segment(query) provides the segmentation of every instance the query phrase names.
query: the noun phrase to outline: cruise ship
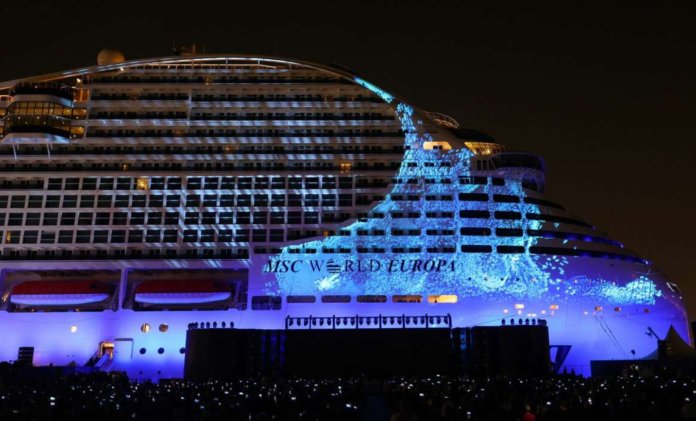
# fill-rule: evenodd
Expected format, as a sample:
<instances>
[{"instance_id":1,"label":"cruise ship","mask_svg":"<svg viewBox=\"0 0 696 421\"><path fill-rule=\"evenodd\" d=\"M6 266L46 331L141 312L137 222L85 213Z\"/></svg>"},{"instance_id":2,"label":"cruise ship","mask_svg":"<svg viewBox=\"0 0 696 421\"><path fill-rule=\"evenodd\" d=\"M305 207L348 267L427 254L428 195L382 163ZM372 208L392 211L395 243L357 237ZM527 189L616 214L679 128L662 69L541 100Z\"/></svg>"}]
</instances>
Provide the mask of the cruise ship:
<instances>
[{"instance_id":1,"label":"cruise ship","mask_svg":"<svg viewBox=\"0 0 696 421\"><path fill-rule=\"evenodd\" d=\"M643 259L545 194L545 161L537 154L509 149L484 132L466 128L446 115L421 109L395 94L382 89L343 66L258 55L188 54L128 61L115 49L100 52L98 65L0 83L0 323L0 361L13 361L30 354L35 365L98 364L105 370L120 370L140 379L183 377L187 329L197 325L256 329L298 328L287 320L335 320L333 328L353 328L340 320L349 316L403 323L434 325L445 321L425 315L448 315L453 327L483 326L541 321L548 326L551 344L564 347L566 369L589 375L589 360L643 357L656 349L655 336L665 336L671 325L690 344L692 340L680 287Z\"/></svg>"}]
</instances>

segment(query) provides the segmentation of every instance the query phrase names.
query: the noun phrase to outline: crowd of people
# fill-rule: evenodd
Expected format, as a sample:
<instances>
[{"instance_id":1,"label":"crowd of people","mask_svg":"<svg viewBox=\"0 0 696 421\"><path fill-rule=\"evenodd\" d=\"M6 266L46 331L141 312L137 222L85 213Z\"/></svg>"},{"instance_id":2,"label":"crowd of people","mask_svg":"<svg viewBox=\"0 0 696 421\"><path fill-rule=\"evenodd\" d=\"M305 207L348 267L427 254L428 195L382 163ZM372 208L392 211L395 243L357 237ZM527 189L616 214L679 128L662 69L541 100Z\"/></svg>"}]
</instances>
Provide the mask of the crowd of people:
<instances>
[{"instance_id":1,"label":"crowd of people","mask_svg":"<svg viewBox=\"0 0 696 421\"><path fill-rule=\"evenodd\" d=\"M122 373L97 373L82 375L29 377L8 375L7 367L0 367L0 420L174 420L380 420L404 421L495 420L527 421L538 420L696 420L696 378L675 376L618 376L610 378L585 378L569 375L534 379L494 378L474 379L463 377L434 376L417 378L401 377L374 379L363 377L323 379L288 378L284 379L259 378L228 381L190 382L183 380L153 382L133 382Z\"/></svg>"}]
</instances>

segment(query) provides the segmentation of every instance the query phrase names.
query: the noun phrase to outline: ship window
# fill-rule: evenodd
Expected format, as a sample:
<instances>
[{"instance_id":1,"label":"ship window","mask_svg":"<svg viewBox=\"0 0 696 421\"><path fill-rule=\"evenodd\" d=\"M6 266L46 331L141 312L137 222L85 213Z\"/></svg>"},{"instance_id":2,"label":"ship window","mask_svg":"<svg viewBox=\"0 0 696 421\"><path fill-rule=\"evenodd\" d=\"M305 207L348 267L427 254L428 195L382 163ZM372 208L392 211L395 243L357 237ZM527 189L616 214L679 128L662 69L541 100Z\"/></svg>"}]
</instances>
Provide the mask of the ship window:
<instances>
[{"instance_id":1,"label":"ship window","mask_svg":"<svg viewBox=\"0 0 696 421\"><path fill-rule=\"evenodd\" d=\"M289 304L294 303L315 303L316 301L316 297L314 296L309 295L305 296L287 296L285 301Z\"/></svg>"},{"instance_id":2,"label":"ship window","mask_svg":"<svg viewBox=\"0 0 696 421\"><path fill-rule=\"evenodd\" d=\"M419 295L396 295L392 296L392 302L397 303L422 303L423 299L423 297Z\"/></svg>"},{"instance_id":3,"label":"ship window","mask_svg":"<svg viewBox=\"0 0 696 421\"><path fill-rule=\"evenodd\" d=\"M521 213L517 212L503 211L496 211L494 214L495 218L501 220L519 220L522 218Z\"/></svg>"},{"instance_id":4,"label":"ship window","mask_svg":"<svg viewBox=\"0 0 696 421\"><path fill-rule=\"evenodd\" d=\"M282 306L282 297L278 296L253 296L252 299L252 310L280 310Z\"/></svg>"},{"instance_id":5,"label":"ship window","mask_svg":"<svg viewBox=\"0 0 696 421\"><path fill-rule=\"evenodd\" d=\"M499 237L519 237L523 236L523 231L522 229L514 228L497 228L496 231L496 235Z\"/></svg>"},{"instance_id":6,"label":"ship window","mask_svg":"<svg viewBox=\"0 0 696 421\"><path fill-rule=\"evenodd\" d=\"M452 149L451 145L447 142L441 141L427 141L429 142L424 142L423 146L424 150L450 150Z\"/></svg>"},{"instance_id":7,"label":"ship window","mask_svg":"<svg viewBox=\"0 0 696 421\"><path fill-rule=\"evenodd\" d=\"M141 326L141 332L146 333L148 333L150 330L150 325L147 323L146 323ZM145 352L140 352L143 353Z\"/></svg>"},{"instance_id":8,"label":"ship window","mask_svg":"<svg viewBox=\"0 0 696 421\"><path fill-rule=\"evenodd\" d=\"M524 253L524 247L522 246L497 246L497 252L501 254L519 254Z\"/></svg>"},{"instance_id":9,"label":"ship window","mask_svg":"<svg viewBox=\"0 0 696 421\"><path fill-rule=\"evenodd\" d=\"M486 177L460 177L459 180L459 184L464 185L487 185L488 181Z\"/></svg>"},{"instance_id":10,"label":"ship window","mask_svg":"<svg viewBox=\"0 0 696 421\"><path fill-rule=\"evenodd\" d=\"M492 247L488 245L462 245L460 250L464 253L488 253L492 252Z\"/></svg>"},{"instance_id":11,"label":"ship window","mask_svg":"<svg viewBox=\"0 0 696 421\"><path fill-rule=\"evenodd\" d=\"M358 295L357 298L357 302L362 303L386 303L387 299L388 298L384 295Z\"/></svg>"},{"instance_id":12,"label":"ship window","mask_svg":"<svg viewBox=\"0 0 696 421\"><path fill-rule=\"evenodd\" d=\"M322 304L323 303L350 303L351 301L351 296L347 295L326 295L321 297Z\"/></svg>"},{"instance_id":13,"label":"ship window","mask_svg":"<svg viewBox=\"0 0 696 421\"><path fill-rule=\"evenodd\" d=\"M460 193L459 195L459 199L460 201L481 202L487 202L489 198L487 194L483 193Z\"/></svg>"},{"instance_id":14,"label":"ship window","mask_svg":"<svg viewBox=\"0 0 696 421\"><path fill-rule=\"evenodd\" d=\"M489 228L477 227L463 227L461 228L460 229L460 234L466 236L490 236L491 234L491 229Z\"/></svg>"},{"instance_id":15,"label":"ship window","mask_svg":"<svg viewBox=\"0 0 696 421\"><path fill-rule=\"evenodd\" d=\"M148 179L146 178L138 178L136 184L136 189L139 190L148 190Z\"/></svg>"},{"instance_id":16,"label":"ship window","mask_svg":"<svg viewBox=\"0 0 696 421\"><path fill-rule=\"evenodd\" d=\"M475 219L486 219L490 218L490 213L489 211L481 210L461 210L460 213L460 218Z\"/></svg>"},{"instance_id":17,"label":"ship window","mask_svg":"<svg viewBox=\"0 0 696 421\"><path fill-rule=\"evenodd\" d=\"M494 194L493 196L494 202L499 203L519 203L521 199L517 196L510 195Z\"/></svg>"},{"instance_id":18,"label":"ship window","mask_svg":"<svg viewBox=\"0 0 696 421\"><path fill-rule=\"evenodd\" d=\"M667 282L666 284L671 291L674 292L681 294L681 292L679 288L676 283Z\"/></svg>"},{"instance_id":19,"label":"ship window","mask_svg":"<svg viewBox=\"0 0 696 421\"><path fill-rule=\"evenodd\" d=\"M447 303L452 304L457 303L457 296L455 295L429 295L428 298L428 303L435 303L433 304L440 303L444 304Z\"/></svg>"},{"instance_id":20,"label":"ship window","mask_svg":"<svg viewBox=\"0 0 696 421\"><path fill-rule=\"evenodd\" d=\"M529 197L525 197L524 200L525 203L554 208L562 210L566 209L562 206L553 202L547 200Z\"/></svg>"}]
</instances>

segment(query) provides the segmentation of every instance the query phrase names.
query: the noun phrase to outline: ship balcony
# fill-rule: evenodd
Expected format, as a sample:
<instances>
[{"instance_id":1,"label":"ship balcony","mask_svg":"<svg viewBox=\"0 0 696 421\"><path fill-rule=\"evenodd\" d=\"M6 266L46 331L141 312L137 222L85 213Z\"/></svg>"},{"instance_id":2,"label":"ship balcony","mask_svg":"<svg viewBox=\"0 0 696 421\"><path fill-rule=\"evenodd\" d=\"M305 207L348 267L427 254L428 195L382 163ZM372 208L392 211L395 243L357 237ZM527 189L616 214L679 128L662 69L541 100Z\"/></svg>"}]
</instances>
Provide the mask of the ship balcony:
<instances>
[{"instance_id":1,"label":"ship balcony","mask_svg":"<svg viewBox=\"0 0 696 421\"><path fill-rule=\"evenodd\" d=\"M24 101L43 101L54 102L71 107L74 99L74 89L70 86L53 82L24 82L14 85L10 90L11 102Z\"/></svg>"},{"instance_id":2,"label":"ship balcony","mask_svg":"<svg viewBox=\"0 0 696 421\"><path fill-rule=\"evenodd\" d=\"M72 139L81 138L84 134L84 127L80 126L72 126L71 120L62 117L50 115L35 115L31 116L15 115L8 115L4 120L4 129L0 137L0 143L5 144L28 143L40 143L67 144Z\"/></svg>"},{"instance_id":3,"label":"ship balcony","mask_svg":"<svg viewBox=\"0 0 696 421\"><path fill-rule=\"evenodd\" d=\"M537 155L532 153L518 152L500 152L492 156L492 161L496 169L509 168L514 168L527 169L545 173L545 165L542 159Z\"/></svg>"}]
</instances>

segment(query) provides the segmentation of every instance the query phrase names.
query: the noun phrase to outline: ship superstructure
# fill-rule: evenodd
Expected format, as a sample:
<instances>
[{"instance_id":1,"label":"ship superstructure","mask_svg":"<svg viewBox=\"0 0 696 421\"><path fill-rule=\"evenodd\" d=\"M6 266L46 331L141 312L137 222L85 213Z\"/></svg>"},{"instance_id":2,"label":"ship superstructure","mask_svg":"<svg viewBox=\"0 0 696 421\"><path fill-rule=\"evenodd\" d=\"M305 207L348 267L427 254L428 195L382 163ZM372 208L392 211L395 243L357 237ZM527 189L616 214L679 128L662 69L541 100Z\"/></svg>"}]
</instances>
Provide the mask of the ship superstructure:
<instances>
[{"instance_id":1,"label":"ship superstructure","mask_svg":"<svg viewBox=\"0 0 696 421\"><path fill-rule=\"evenodd\" d=\"M672 324L685 339L690 337L680 289L642 258L545 196L544 161L536 154L509 150L485 133L463 127L443 114L424 111L342 68L273 57L229 55L197 55L126 61L113 50L100 56L101 65L0 84L0 227L2 231L0 324L3 332L0 360L15 360L20 346L33 348L37 364L95 361L108 348L115 352L111 366L142 378L182 376L186 328L192 323L219 323L244 328L276 329L285 326L286 317L451 314L454 326L500 324L501 319L545 319L554 344L573 345L566 364L588 374L590 358L625 358L631 349L647 355L656 345L642 334L648 326L664 334Z\"/></svg>"}]
</instances>

